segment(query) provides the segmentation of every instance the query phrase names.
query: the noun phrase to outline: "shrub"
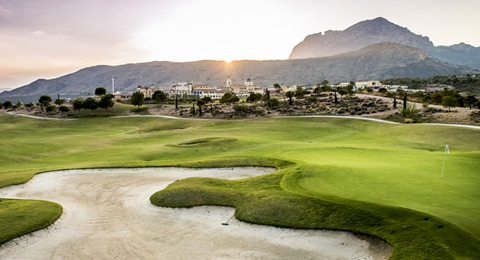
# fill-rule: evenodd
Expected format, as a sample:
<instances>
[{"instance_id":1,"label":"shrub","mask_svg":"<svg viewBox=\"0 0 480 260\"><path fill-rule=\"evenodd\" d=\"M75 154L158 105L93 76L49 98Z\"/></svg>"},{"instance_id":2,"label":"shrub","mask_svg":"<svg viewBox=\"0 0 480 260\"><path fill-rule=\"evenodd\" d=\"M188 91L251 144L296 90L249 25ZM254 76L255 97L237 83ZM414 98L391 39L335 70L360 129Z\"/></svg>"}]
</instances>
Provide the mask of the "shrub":
<instances>
[{"instance_id":1,"label":"shrub","mask_svg":"<svg viewBox=\"0 0 480 260\"><path fill-rule=\"evenodd\" d=\"M55 105L51 104L46 107L46 112L49 113L55 111L56 107Z\"/></svg>"},{"instance_id":2,"label":"shrub","mask_svg":"<svg viewBox=\"0 0 480 260\"><path fill-rule=\"evenodd\" d=\"M74 100L72 104L74 110L79 110L83 108L83 104L84 100L82 98L78 98Z\"/></svg>"},{"instance_id":3,"label":"shrub","mask_svg":"<svg viewBox=\"0 0 480 260\"><path fill-rule=\"evenodd\" d=\"M60 112L67 112L71 110L66 106L60 106L59 109Z\"/></svg>"},{"instance_id":4,"label":"shrub","mask_svg":"<svg viewBox=\"0 0 480 260\"><path fill-rule=\"evenodd\" d=\"M247 105L245 105L235 104L233 107L233 109L237 112L246 112L248 108Z\"/></svg>"},{"instance_id":5,"label":"shrub","mask_svg":"<svg viewBox=\"0 0 480 260\"><path fill-rule=\"evenodd\" d=\"M317 97L313 96L311 96L308 98L308 102L313 103L317 102L318 98L317 100Z\"/></svg>"},{"instance_id":6,"label":"shrub","mask_svg":"<svg viewBox=\"0 0 480 260\"><path fill-rule=\"evenodd\" d=\"M412 106L407 106L407 108L404 108L400 109L400 112L403 117L410 118L414 116L415 114L416 116L417 111L415 107L415 105L410 105Z\"/></svg>"},{"instance_id":7,"label":"shrub","mask_svg":"<svg viewBox=\"0 0 480 260\"><path fill-rule=\"evenodd\" d=\"M274 107L278 107L280 103L278 99L274 98L270 99L266 102L266 103L268 107L272 108Z\"/></svg>"}]
</instances>

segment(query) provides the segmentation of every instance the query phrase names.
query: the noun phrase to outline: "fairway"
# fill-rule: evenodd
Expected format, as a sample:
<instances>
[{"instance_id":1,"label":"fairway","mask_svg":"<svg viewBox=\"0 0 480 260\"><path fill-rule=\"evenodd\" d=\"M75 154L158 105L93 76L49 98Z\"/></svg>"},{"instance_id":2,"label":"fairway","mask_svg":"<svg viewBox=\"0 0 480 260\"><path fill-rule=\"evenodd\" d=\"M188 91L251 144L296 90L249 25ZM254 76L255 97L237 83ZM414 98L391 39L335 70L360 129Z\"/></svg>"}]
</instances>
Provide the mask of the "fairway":
<instances>
[{"instance_id":1,"label":"fairway","mask_svg":"<svg viewBox=\"0 0 480 260\"><path fill-rule=\"evenodd\" d=\"M241 208L246 205L242 201L249 196L267 196L277 194L275 198L304 201L322 200L355 212L353 220L362 219L364 214L377 218L387 225L397 229L404 225L405 230L419 229L417 234L424 234L426 239L432 239L432 252L428 251L417 259L428 259L435 252L448 255L447 259L461 258L474 259L479 257L480 223L480 176L478 172L480 164L480 130L443 126L411 125L397 125L358 120L331 118L269 118L237 120L180 120L149 118L95 118L70 121L48 121L0 115L0 166L0 187L28 181L36 173L64 169L106 167L179 166L196 167L273 166L280 170L276 177L271 179L259 177L238 184L237 193L227 198L215 197L208 204L237 206ZM254 208L236 213L239 218L246 221L283 226L341 229L381 236L394 246L393 259L401 259L402 249L413 251L402 243L409 241L415 246L417 235L413 237L375 227L360 227L351 223L324 225L320 223L288 224L253 217ZM164 198L171 191L180 192L182 187L197 187L206 194L230 194L229 182L211 183L200 180L186 180L167 188ZM450 146L450 153L446 157L444 178L440 180L445 144ZM314 213L307 210L301 214L307 216Z\"/></svg>"}]
</instances>

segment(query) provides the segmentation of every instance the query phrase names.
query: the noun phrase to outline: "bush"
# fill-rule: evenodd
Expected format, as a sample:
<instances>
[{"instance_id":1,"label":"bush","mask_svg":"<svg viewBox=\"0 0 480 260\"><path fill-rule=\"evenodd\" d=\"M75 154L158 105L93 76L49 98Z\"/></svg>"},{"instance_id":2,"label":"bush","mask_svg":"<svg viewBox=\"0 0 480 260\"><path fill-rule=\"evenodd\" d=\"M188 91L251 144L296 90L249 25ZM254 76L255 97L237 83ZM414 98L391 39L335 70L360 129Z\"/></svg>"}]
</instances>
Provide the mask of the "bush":
<instances>
[{"instance_id":1,"label":"bush","mask_svg":"<svg viewBox=\"0 0 480 260\"><path fill-rule=\"evenodd\" d=\"M237 112L246 112L248 108L247 105L245 105L235 104L233 107L233 109Z\"/></svg>"},{"instance_id":2,"label":"bush","mask_svg":"<svg viewBox=\"0 0 480 260\"><path fill-rule=\"evenodd\" d=\"M278 99L274 98L271 99L266 102L267 106L271 108L278 107L280 103Z\"/></svg>"},{"instance_id":3,"label":"bush","mask_svg":"<svg viewBox=\"0 0 480 260\"><path fill-rule=\"evenodd\" d=\"M308 102L313 103L317 102L318 98L317 100L317 97L313 96L311 96L308 98Z\"/></svg>"},{"instance_id":4,"label":"bush","mask_svg":"<svg viewBox=\"0 0 480 260\"><path fill-rule=\"evenodd\" d=\"M46 107L46 111L47 113L54 112L56 110L56 106L52 104L51 104Z\"/></svg>"},{"instance_id":5,"label":"bush","mask_svg":"<svg viewBox=\"0 0 480 260\"><path fill-rule=\"evenodd\" d=\"M83 104L84 100L82 98L78 98L74 100L72 104L74 110L79 110L83 108Z\"/></svg>"},{"instance_id":6,"label":"bush","mask_svg":"<svg viewBox=\"0 0 480 260\"><path fill-rule=\"evenodd\" d=\"M415 114L416 116L417 111L415 107L415 105L410 105L412 106L407 106L407 108L403 109L405 108L400 109L400 112L403 117L410 118L414 116Z\"/></svg>"},{"instance_id":7,"label":"bush","mask_svg":"<svg viewBox=\"0 0 480 260\"><path fill-rule=\"evenodd\" d=\"M250 93L249 97L247 97L246 101L250 103L258 101L262 99L262 94L256 93Z\"/></svg>"},{"instance_id":8,"label":"bush","mask_svg":"<svg viewBox=\"0 0 480 260\"><path fill-rule=\"evenodd\" d=\"M71 110L66 106L60 106L59 109L60 112L67 112Z\"/></svg>"},{"instance_id":9,"label":"bush","mask_svg":"<svg viewBox=\"0 0 480 260\"><path fill-rule=\"evenodd\" d=\"M235 103L239 101L239 99L234 93L228 92L224 94L220 100L220 103L224 104L228 104Z\"/></svg>"}]
</instances>

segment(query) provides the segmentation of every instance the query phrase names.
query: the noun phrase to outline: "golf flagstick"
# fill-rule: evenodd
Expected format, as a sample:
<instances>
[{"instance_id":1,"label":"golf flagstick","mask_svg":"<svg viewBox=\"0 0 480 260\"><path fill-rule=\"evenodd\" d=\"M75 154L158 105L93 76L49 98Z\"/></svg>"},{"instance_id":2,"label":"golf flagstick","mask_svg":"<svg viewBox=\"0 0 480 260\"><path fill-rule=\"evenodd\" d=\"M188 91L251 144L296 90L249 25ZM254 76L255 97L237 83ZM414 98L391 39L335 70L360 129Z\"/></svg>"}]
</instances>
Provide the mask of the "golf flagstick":
<instances>
[{"instance_id":1,"label":"golf flagstick","mask_svg":"<svg viewBox=\"0 0 480 260\"><path fill-rule=\"evenodd\" d=\"M446 156L447 152L449 155L449 148L447 143L446 145L444 155L443 164L442 166L441 179L443 178L443 175L445 163Z\"/></svg>"}]
</instances>

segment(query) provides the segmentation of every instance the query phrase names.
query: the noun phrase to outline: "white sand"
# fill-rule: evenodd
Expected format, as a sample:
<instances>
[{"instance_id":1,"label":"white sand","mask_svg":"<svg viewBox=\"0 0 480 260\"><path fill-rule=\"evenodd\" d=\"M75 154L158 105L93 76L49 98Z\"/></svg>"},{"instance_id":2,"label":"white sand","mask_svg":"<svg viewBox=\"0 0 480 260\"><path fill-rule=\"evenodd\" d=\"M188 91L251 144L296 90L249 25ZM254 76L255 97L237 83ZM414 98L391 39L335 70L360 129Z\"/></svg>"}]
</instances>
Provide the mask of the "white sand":
<instances>
[{"instance_id":1,"label":"white sand","mask_svg":"<svg viewBox=\"0 0 480 260\"><path fill-rule=\"evenodd\" d=\"M41 199L58 202L65 208L61 218L48 228L13 240L0 247L0 259L387 259L391 254L391 247L380 241L366 241L346 232L310 230L297 230L248 224L232 219L228 226L220 225L233 215L234 208L205 206L188 209L175 209L155 207L150 203L149 198L154 192L162 189L175 180L195 176L223 178L243 178L267 173L273 169L245 167L246 168L208 169L156 168L126 169L78 170L44 173L36 176L26 184L8 187L0 189L0 197Z\"/></svg>"}]
</instances>

